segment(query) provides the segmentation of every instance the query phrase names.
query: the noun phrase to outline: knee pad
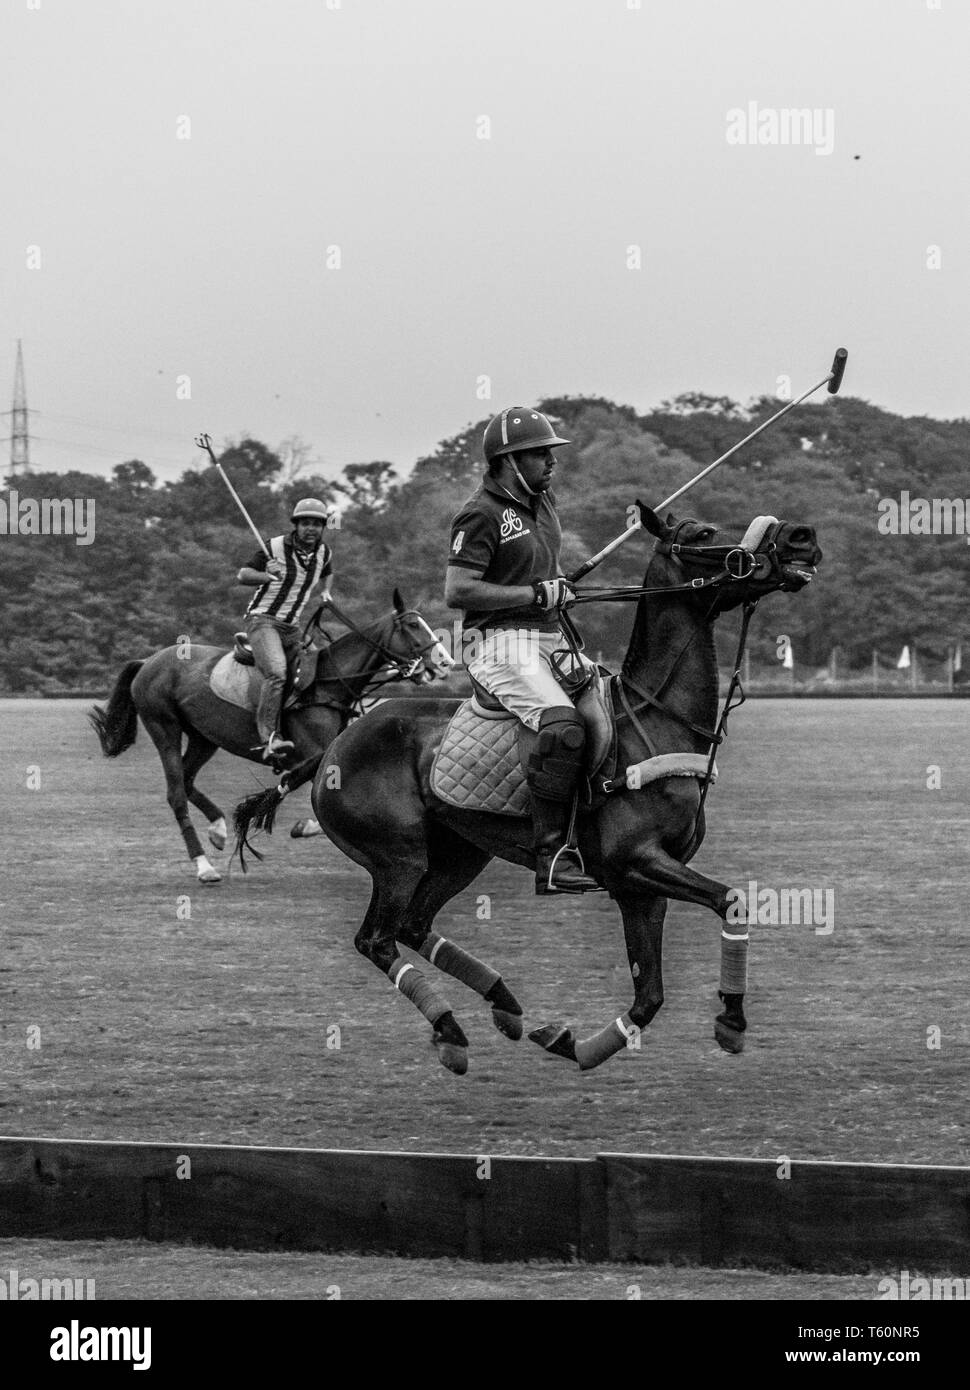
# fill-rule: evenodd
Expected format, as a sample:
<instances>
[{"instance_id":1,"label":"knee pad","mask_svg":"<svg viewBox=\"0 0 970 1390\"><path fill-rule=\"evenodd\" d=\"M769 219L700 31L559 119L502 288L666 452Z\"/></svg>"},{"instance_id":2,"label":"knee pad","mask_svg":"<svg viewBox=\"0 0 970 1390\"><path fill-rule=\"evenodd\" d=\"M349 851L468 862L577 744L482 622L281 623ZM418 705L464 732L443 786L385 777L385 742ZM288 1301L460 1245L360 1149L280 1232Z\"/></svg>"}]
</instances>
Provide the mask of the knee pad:
<instances>
[{"instance_id":1,"label":"knee pad","mask_svg":"<svg viewBox=\"0 0 970 1390\"><path fill-rule=\"evenodd\" d=\"M585 743L585 727L581 717L573 706L560 706L544 710L540 716L537 751L553 753L561 747L571 751L581 749Z\"/></svg>"},{"instance_id":2,"label":"knee pad","mask_svg":"<svg viewBox=\"0 0 970 1390\"><path fill-rule=\"evenodd\" d=\"M582 759L585 742L585 730L581 717L572 706L563 706L546 709L541 716L536 747L529 759L530 786L539 794L557 800L565 800L571 797Z\"/></svg>"}]
</instances>

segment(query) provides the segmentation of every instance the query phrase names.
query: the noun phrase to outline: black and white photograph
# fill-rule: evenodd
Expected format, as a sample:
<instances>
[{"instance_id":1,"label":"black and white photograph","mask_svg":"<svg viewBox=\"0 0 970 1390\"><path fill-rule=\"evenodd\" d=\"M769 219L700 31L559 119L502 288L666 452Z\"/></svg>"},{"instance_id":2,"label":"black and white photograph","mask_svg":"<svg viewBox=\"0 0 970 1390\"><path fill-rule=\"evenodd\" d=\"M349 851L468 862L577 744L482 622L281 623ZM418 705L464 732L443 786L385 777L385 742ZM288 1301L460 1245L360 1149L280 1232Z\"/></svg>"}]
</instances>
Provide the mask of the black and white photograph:
<instances>
[{"instance_id":1,"label":"black and white photograph","mask_svg":"<svg viewBox=\"0 0 970 1390\"><path fill-rule=\"evenodd\" d=\"M174 1375L200 1368L181 1333L197 1302L256 1329L294 1303L608 1301L655 1304L645 1326L723 1371L824 1363L937 1365L970 1287L970 979L965 902L970 874L970 198L965 181L970 8L949 0L4 0L0 228L0 869L0 1298L37 1366L83 1361ZM752 1318L774 1330L747 1362ZM716 1316L705 1340L685 1304Z\"/></svg>"}]
</instances>

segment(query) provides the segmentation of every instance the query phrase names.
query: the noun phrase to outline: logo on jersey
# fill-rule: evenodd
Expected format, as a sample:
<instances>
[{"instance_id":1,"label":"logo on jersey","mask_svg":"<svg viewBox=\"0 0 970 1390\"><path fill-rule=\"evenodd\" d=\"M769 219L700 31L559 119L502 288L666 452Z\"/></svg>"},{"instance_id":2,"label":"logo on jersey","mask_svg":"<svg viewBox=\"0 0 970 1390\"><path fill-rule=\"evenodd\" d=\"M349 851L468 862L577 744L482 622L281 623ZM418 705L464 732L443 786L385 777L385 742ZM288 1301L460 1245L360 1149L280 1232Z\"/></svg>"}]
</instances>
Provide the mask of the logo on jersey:
<instances>
[{"instance_id":1,"label":"logo on jersey","mask_svg":"<svg viewBox=\"0 0 970 1390\"><path fill-rule=\"evenodd\" d=\"M462 548L465 535L465 530L461 530L456 536L451 547L453 554L458 555Z\"/></svg>"},{"instance_id":2,"label":"logo on jersey","mask_svg":"<svg viewBox=\"0 0 970 1390\"><path fill-rule=\"evenodd\" d=\"M523 529L523 523L517 512L510 508L503 510L501 526L501 536L503 540L508 540L521 533Z\"/></svg>"}]
</instances>

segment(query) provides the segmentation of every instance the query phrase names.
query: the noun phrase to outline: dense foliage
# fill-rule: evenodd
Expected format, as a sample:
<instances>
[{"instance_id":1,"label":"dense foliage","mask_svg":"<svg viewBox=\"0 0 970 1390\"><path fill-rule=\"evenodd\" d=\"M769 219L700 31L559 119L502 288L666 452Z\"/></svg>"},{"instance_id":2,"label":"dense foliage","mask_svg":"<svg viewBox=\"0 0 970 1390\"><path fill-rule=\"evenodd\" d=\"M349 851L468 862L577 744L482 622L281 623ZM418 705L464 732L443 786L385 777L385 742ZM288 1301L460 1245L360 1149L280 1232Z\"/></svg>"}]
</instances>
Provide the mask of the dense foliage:
<instances>
[{"instance_id":1,"label":"dense foliage","mask_svg":"<svg viewBox=\"0 0 970 1390\"><path fill-rule=\"evenodd\" d=\"M886 497L962 498L970 422L898 417L850 397L798 407L697 487L684 501L682 512L715 522L727 538L739 538L753 515L766 512L815 524L826 557L816 583L798 597L774 596L762 606L753 628L753 659L774 664L776 634L788 633L800 661L822 665L837 649L841 669L866 666L876 648L889 658L911 643L929 660L941 660L963 638L970 553L966 535L880 535L876 503ZM92 545L76 545L74 536L0 534L0 691L9 694L106 689L122 663L190 635L193 640L224 644L239 622L249 595L233 579L256 546L214 468L191 467L175 482L158 485L146 465L136 460L117 464L111 478L74 472L7 479L20 497L94 499L97 531ZM482 420L441 444L402 480L385 461L348 465L338 480L297 474L270 448L250 438L225 450L221 460L265 536L285 530L288 509L299 495L317 495L340 507L339 527L326 534L335 551L335 596L358 619L387 610L394 585L437 627L451 630L454 619L441 600L450 518L479 482ZM636 497L655 504L779 407L767 397L744 408L728 400L691 394L643 415L600 398L556 398L539 405L559 418L573 446L560 450L556 489L565 531L564 563L567 570L622 530L626 505ZM616 606L579 610L589 649L614 662L622 655L632 613ZM648 551L645 538L632 540L604 565L595 582L636 583L642 579ZM720 638L727 653L735 624L727 618Z\"/></svg>"}]
</instances>

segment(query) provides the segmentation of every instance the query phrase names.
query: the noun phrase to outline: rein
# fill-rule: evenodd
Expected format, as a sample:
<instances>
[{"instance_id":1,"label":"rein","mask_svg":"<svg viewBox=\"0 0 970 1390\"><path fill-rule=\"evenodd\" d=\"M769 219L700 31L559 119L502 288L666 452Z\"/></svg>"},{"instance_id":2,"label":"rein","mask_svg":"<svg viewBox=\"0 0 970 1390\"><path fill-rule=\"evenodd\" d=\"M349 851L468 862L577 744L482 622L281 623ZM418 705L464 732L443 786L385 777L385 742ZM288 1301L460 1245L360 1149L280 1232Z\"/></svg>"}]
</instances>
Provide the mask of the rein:
<instances>
[{"instance_id":1,"label":"rein","mask_svg":"<svg viewBox=\"0 0 970 1390\"><path fill-rule=\"evenodd\" d=\"M702 590L736 581L736 576L725 573L708 579L698 578L679 585L669 586L622 586L598 588L589 587L578 592L570 604L588 602L617 602L637 600L644 595L673 593Z\"/></svg>"},{"instance_id":2,"label":"rein","mask_svg":"<svg viewBox=\"0 0 970 1390\"><path fill-rule=\"evenodd\" d=\"M368 645L381 659L394 667L394 671L385 677L378 679L376 675L365 680L365 684L359 691L355 690L351 682L367 676L366 668L348 675L338 670L333 676L317 677L315 687L336 683L344 688L350 710L358 706L361 713L363 698L387 684L409 679L417 669L424 654L435 645L435 638L405 658L394 652L381 641L376 641L348 617L332 600L328 599L320 605L305 629L304 635L305 641L311 629L315 627L320 630L320 619L324 607L328 607L337 619ZM391 629L395 631L405 617L418 613L416 609L395 614ZM342 639L331 642L329 650Z\"/></svg>"}]
</instances>

